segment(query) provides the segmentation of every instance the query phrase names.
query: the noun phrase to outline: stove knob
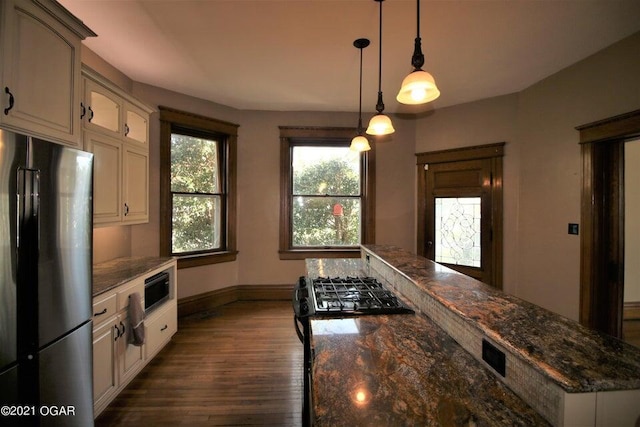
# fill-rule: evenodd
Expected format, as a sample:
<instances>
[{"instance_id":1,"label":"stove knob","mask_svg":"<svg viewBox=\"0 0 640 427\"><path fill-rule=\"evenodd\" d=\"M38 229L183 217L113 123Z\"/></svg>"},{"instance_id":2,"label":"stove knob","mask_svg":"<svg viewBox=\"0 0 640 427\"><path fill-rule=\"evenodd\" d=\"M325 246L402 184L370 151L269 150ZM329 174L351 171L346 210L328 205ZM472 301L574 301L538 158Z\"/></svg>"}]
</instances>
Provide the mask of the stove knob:
<instances>
[{"instance_id":1,"label":"stove knob","mask_svg":"<svg viewBox=\"0 0 640 427\"><path fill-rule=\"evenodd\" d=\"M300 313L303 315L305 315L309 313L309 307L307 298L305 298L300 301Z\"/></svg>"},{"instance_id":2,"label":"stove knob","mask_svg":"<svg viewBox=\"0 0 640 427\"><path fill-rule=\"evenodd\" d=\"M307 281L305 277L304 276L300 276L298 282L298 287L301 288L305 288L307 285Z\"/></svg>"}]
</instances>

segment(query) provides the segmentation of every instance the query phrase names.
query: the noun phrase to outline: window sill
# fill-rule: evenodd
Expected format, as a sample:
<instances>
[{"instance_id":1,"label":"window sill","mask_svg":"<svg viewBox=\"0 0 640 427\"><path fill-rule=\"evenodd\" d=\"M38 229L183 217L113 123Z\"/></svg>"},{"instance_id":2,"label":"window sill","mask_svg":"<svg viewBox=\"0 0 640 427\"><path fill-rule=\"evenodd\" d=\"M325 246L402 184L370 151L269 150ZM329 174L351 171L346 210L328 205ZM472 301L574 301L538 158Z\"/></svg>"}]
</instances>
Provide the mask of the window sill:
<instances>
[{"instance_id":1,"label":"window sill","mask_svg":"<svg viewBox=\"0 0 640 427\"><path fill-rule=\"evenodd\" d=\"M235 261L238 251L231 251L227 252L220 252L211 254L193 255L189 256L177 257L177 265L178 269L187 268L220 263Z\"/></svg>"},{"instance_id":2,"label":"window sill","mask_svg":"<svg viewBox=\"0 0 640 427\"><path fill-rule=\"evenodd\" d=\"M362 255L358 246L357 248L343 249L307 249L285 250L279 251L279 258L282 260L301 260L309 258L358 258Z\"/></svg>"}]
</instances>

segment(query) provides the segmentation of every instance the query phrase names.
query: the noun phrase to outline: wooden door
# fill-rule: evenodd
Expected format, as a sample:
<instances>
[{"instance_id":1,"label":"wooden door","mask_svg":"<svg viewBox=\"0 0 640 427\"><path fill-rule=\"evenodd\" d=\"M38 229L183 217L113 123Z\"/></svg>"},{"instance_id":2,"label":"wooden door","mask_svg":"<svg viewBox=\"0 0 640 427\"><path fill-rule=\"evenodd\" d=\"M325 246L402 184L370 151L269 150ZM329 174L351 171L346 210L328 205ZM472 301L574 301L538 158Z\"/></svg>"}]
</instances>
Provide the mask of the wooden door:
<instances>
[{"instance_id":1,"label":"wooden door","mask_svg":"<svg viewBox=\"0 0 640 427\"><path fill-rule=\"evenodd\" d=\"M582 162L581 227L580 322L584 325L619 338L623 337L623 323L625 247L625 212L624 147L626 141L637 138L640 134L640 109L631 112L579 126Z\"/></svg>"},{"instance_id":2,"label":"wooden door","mask_svg":"<svg viewBox=\"0 0 640 427\"><path fill-rule=\"evenodd\" d=\"M418 155L419 172L418 253L428 258L495 287L502 288L502 143L489 146L473 147L468 149L423 153Z\"/></svg>"}]
</instances>

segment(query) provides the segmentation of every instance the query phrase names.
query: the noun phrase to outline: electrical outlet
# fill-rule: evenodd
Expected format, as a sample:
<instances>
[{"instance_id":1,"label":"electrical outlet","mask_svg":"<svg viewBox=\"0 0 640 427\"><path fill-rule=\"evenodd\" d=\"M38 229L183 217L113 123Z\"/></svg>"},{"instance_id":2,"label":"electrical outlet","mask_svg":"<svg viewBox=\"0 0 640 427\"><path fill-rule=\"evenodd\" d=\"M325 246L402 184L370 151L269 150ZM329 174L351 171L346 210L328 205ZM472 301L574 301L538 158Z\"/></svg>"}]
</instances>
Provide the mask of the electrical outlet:
<instances>
[{"instance_id":1,"label":"electrical outlet","mask_svg":"<svg viewBox=\"0 0 640 427\"><path fill-rule=\"evenodd\" d=\"M482 359L497 372L504 377L506 376L506 360L505 353L500 350L492 344L487 341L488 340L482 339Z\"/></svg>"},{"instance_id":2,"label":"electrical outlet","mask_svg":"<svg viewBox=\"0 0 640 427\"><path fill-rule=\"evenodd\" d=\"M578 235L579 233L579 225L575 223L569 223L568 226L568 234Z\"/></svg>"}]
</instances>

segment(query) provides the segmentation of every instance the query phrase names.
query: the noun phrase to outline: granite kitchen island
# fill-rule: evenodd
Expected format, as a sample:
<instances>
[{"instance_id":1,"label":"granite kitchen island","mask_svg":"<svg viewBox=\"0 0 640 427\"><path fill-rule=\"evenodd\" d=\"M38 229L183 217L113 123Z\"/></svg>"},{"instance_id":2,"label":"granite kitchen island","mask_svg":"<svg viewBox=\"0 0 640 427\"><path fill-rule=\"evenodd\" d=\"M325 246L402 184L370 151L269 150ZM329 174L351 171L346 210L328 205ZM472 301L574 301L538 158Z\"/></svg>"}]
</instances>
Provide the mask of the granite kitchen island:
<instances>
[{"instance_id":1,"label":"granite kitchen island","mask_svg":"<svg viewBox=\"0 0 640 427\"><path fill-rule=\"evenodd\" d=\"M624 402L640 402L640 351L620 341L586 329L574 322L512 297L442 266L397 248L382 246L365 246L361 260L307 260L308 276L364 275L377 277L416 311L415 315L383 315L311 320L312 368L312 393L315 425L606 425L618 415L635 414ZM503 376L483 361L481 344L486 340L505 354L506 369Z\"/></svg>"}]
</instances>

